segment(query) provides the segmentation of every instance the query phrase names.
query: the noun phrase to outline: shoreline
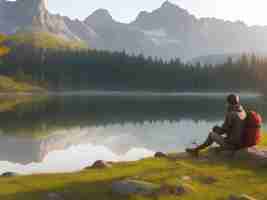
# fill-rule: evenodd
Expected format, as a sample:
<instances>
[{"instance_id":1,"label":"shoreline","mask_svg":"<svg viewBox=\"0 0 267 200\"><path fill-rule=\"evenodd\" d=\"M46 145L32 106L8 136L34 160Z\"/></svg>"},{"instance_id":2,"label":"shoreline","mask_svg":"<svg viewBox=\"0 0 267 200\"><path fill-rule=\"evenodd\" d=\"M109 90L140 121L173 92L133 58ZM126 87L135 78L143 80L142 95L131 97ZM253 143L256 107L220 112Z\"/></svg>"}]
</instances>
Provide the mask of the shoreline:
<instances>
[{"instance_id":1,"label":"shoreline","mask_svg":"<svg viewBox=\"0 0 267 200\"><path fill-rule=\"evenodd\" d=\"M20 176L36 176L42 175L65 174L71 174L80 173L87 169L93 169L91 168L98 169L107 168L111 167L111 165L136 163L142 162L143 160L160 159L168 159L172 160L179 159L177 160L190 159L196 160L209 159L217 159L221 157L224 161L225 158L226 160L231 159L233 155L237 158L237 161L250 161L261 162L258 164L263 164L267 166L267 146L264 145L240 150L233 154L233 151L226 151L218 152L216 147L211 147L205 151L202 152L199 157L195 157L191 155L184 151L168 153L160 152L155 152L150 156L145 156L141 158L134 160L97 160L93 161L91 165L83 167L80 169L67 171L61 170L63 171L44 172L22 173L14 171L7 171L2 174L8 173L12 173L16 174ZM265 140L267 144L267 136L265 136ZM94 166L99 164L100 162L100 166ZM28 164L34 164L33 162ZM0 176L1 178L1 173Z\"/></svg>"},{"instance_id":2,"label":"shoreline","mask_svg":"<svg viewBox=\"0 0 267 200\"><path fill-rule=\"evenodd\" d=\"M255 92L233 92L229 91L221 92L170 92L162 92L140 91L110 91L92 90L64 91L51 91L47 90L43 89L45 90L39 90L31 92L0 92L0 96L33 96L37 95L56 96L97 96L102 97L100 96L106 97L104 96L119 97L173 97L211 97L222 98L231 93L235 93L244 98L259 98L264 96L265 95Z\"/></svg>"},{"instance_id":3,"label":"shoreline","mask_svg":"<svg viewBox=\"0 0 267 200\"><path fill-rule=\"evenodd\" d=\"M0 198L16 200L37 199L61 199L68 200L73 199L86 200L90 199L105 200L121 200L130 199L139 200L144 199L149 200L160 199L167 200L179 198L186 200L198 199L201 200L212 200L217 199L230 200L230 196L248 196L259 199L267 199L266 188L267 173L264 167L244 159L236 160L223 156L213 156L209 157L205 154L198 158L193 158L183 153L171 154L167 156L158 154L158 157L142 159L138 161L130 162L107 162L101 161L80 171L71 173L57 173L26 175L20 176L10 173L0 178L1 187L6 189L0 191ZM142 191L150 192L152 188L153 193L142 193ZM125 183L128 189L125 194ZM137 191L133 189L137 187L141 189ZM47 198L51 196L61 198Z\"/></svg>"}]
</instances>

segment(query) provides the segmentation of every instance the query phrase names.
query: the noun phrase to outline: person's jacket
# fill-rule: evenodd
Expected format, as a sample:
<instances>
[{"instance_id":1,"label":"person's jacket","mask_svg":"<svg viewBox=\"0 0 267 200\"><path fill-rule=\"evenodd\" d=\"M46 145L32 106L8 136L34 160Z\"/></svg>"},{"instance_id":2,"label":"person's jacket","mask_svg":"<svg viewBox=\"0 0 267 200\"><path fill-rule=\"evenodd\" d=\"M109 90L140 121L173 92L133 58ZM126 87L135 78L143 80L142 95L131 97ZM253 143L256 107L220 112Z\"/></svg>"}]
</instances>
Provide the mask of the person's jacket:
<instances>
[{"instance_id":1,"label":"person's jacket","mask_svg":"<svg viewBox=\"0 0 267 200\"><path fill-rule=\"evenodd\" d=\"M241 105L230 105L228 108L228 110L225 117L225 120L222 126L223 131L225 132L227 136L226 139L230 144L237 145L241 145L242 143L242 136L245 125L245 122L247 114L246 113L244 109Z\"/></svg>"}]
</instances>

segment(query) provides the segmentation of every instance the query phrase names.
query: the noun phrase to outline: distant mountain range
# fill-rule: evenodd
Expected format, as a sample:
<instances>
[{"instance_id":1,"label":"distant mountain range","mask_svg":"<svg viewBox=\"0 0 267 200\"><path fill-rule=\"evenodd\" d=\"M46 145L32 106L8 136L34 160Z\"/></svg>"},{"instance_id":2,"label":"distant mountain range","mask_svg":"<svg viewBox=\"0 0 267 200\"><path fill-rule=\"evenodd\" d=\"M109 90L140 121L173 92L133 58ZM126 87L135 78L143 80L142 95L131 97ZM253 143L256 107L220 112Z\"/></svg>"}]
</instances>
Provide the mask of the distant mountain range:
<instances>
[{"instance_id":1,"label":"distant mountain range","mask_svg":"<svg viewBox=\"0 0 267 200\"><path fill-rule=\"evenodd\" d=\"M116 51L120 51L124 50L128 53L133 54L143 53L145 56L160 57L167 59L178 57L184 60L191 60L192 58L215 54L215 55L226 54L239 54L244 52L267 53L267 27L259 26L248 26L241 22L232 22L211 18L197 18L178 6L173 4L168 1L164 2L161 7L151 12L142 12L137 16L136 20L128 24L122 23L115 21L107 10L103 9L99 9L93 13L83 21L77 20L73 20L67 17L51 14L47 8L47 0L22 0L12 1L0 0L0 32L8 34L27 31L34 32L49 32L61 36L70 40L80 40L84 41L92 48Z\"/></svg>"}]
</instances>

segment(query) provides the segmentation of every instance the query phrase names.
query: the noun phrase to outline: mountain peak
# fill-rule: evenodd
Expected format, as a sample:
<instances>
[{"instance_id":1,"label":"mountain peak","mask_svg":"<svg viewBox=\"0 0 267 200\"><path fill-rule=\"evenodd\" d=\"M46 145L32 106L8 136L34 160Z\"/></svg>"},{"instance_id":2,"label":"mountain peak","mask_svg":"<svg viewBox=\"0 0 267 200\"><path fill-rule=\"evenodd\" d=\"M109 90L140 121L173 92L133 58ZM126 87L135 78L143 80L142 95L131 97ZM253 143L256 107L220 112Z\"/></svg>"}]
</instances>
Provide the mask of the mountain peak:
<instances>
[{"instance_id":1,"label":"mountain peak","mask_svg":"<svg viewBox=\"0 0 267 200\"><path fill-rule=\"evenodd\" d=\"M165 1L161 6L161 7L151 12L141 12L136 19L132 24L141 27L145 29L156 29L164 27L164 28L168 30L172 30L179 26L180 25L174 26L174 23L183 24L187 21L191 20L195 17L192 16L184 9L175 4L174 4L169 1Z\"/></svg>"},{"instance_id":2,"label":"mountain peak","mask_svg":"<svg viewBox=\"0 0 267 200\"><path fill-rule=\"evenodd\" d=\"M168 0L164 2L158 10L158 11L167 12L177 12L175 13L179 12L189 14L188 11L169 1Z\"/></svg>"},{"instance_id":3,"label":"mountain peak","mask_svg":"<svg viewBox=\"0 0 267 200\"><path fill-rule=\"evenodd\" d=\"M108 10L104 9L99 9L95 11L84 21L88 24L101 24L111 22L113 22L113 19L111 15Z\"/></svg>"},{"instance_id":4,"label":"mountain peak","mask_svg":"<svg viewBox=\"0 0 267 200\"><path fill-rule=\"evenodd\" d=\"M161 7L162 8L176 7L178 6L174 4L167 0L167 1L164 2Z\"/></svg>"},{"instance_id":5,"label":"mountain peak","mask_svg":"<svg viewBox=\"0 0 267 200\"><path fill-rule=\"evenodd\" d=\"M92 17L97 17L103 19L110 19L108 20L113 19L111 15L107 9L99 9L94 12L93 13L91 16Z\"/></svg>"},{"instance_id":6,"label":"mountain peak","mask_svg":"<svg viewBox=\"0 0 267 200\"><path fill-rule=\"evenodd\" d=\"M48 0L41 0L41 4L43 4L44 9L48 10Z\"/></svg>"}]
</instances>

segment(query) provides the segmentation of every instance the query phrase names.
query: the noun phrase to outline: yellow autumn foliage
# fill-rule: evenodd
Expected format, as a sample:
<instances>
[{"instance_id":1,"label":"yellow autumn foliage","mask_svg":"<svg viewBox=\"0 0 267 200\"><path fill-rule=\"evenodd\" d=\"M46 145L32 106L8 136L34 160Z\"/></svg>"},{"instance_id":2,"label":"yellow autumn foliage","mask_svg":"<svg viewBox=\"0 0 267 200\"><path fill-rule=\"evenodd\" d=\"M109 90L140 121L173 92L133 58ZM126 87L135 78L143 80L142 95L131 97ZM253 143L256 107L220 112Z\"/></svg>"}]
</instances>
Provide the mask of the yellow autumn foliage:
<instances>
[{"instance_id":1,"label":"yellow autumn foliage","mask_svg":"<svg viewBox=\"0 0 267 200\"><path fill-rule=\"evenodd\" d=\"M6 36L2 34L0 34L0 57L5 55L9 53L9 48L6 47L1 44L6 40Z\"/></svg>"},{"instance_id":2,"label":"yellow autumn foliage","mask_svg":"<svg viewBox=\"0 0 267 200\"><path fill-rule=\"evenodd\" d=\"M9 48L5 47L0 47L0 56L1 56L5 55L9 53Z\"/></svg>"}]
</instances>

